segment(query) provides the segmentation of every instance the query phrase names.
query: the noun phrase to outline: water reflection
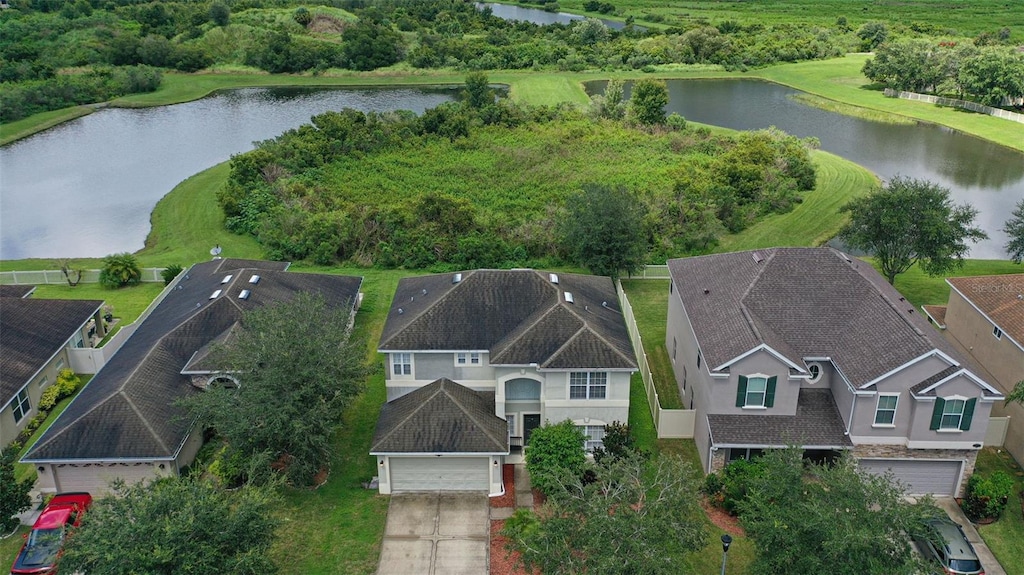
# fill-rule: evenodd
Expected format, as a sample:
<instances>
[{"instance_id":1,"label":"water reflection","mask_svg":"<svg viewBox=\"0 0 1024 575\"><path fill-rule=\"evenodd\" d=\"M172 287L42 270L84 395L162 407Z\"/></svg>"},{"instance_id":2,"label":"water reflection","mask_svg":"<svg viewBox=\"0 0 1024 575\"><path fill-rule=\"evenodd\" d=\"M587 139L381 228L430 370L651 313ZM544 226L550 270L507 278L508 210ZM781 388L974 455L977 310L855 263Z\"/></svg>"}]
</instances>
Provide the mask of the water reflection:
<instances>
[{"instance_id":1,"label":"water reflection","mask_svg":"<svg viewBox=\"0 0 1024 575\"><path fill-rule=\"evenodd\" d=\"M109 253L140 250L150 227L149 216L158 200L184 179L253 147L252 142L273 138L287 130L309 122L310 116L347 107L368 111L411 110L418 113L454 99L457 89L356 89L253 88L226 92L197 101L171 106L142 109L106 109L56 127L0 149L0 259L103 256Z\"/></svg>"},{"instance_id":2,"label":"water reflection","mask_svg":"<svg viewBox=\"0 0 1024 575\"><path fill-rule=\"evenodd\" d=\"M1001 259L1006 257L1002 247L1006 242L1006 236L1001 230L1013 207L1024 195L1024 154L990 142L940 126L930 124L892 125L841 115L805 105L794 99L797 90L767 82L748 80L679 80L668 82L670 101L666 111L677 113L693 121L741 130L761 129L774 126L800 137L818 137L822 148L866 167L884 179L899 175L931 180L949 188L955 202L968 202L980 211L976 223L989 234L990 239L973 245L970 257ZM604 89L605 82L595 82L588 85L588 92L597 93Z\"/></svg>"},{"instance_id":3,"label":"water reflection","mask_svg":"<svg viewBox=\"0 0 1024 575\"><path fill-rule=\"evenodd\" d=\"M542 9L497 3L477 3L476 5L479 9L490 8L494 16L504 20L529 22L540 25L563 24L570 24L575 21L584 20L586 16L560 12L548 12ZM625 23L614 20L598 19L609 28L616 30L621 30L625 28ZM642 32L647 29L637 26L633 28Z\"/></svg>"}]
</instances>

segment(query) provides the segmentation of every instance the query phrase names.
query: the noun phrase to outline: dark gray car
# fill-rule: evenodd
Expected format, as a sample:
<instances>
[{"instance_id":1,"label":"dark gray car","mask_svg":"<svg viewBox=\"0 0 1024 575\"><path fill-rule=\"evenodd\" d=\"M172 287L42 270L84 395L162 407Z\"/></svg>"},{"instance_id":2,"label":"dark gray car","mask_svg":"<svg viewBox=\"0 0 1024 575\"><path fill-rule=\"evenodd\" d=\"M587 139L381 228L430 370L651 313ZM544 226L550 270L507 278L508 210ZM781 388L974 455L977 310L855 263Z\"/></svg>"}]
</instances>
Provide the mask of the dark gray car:
<instances>
[{"instance_id":1,"label":"dark gray car","mask_svg":"<svg viewBox=\"0 0 1024 575\"><path fill-rule=\"evenodd\" d=\"M915 538L915 542L927 561L937 561L942 567L941 573L948 575L984 575L984 570L978 557L973 547L962 530L961 526L946 518L926 519L925 524L930 534L919 538Z\"/></svg>"}]
</instances>

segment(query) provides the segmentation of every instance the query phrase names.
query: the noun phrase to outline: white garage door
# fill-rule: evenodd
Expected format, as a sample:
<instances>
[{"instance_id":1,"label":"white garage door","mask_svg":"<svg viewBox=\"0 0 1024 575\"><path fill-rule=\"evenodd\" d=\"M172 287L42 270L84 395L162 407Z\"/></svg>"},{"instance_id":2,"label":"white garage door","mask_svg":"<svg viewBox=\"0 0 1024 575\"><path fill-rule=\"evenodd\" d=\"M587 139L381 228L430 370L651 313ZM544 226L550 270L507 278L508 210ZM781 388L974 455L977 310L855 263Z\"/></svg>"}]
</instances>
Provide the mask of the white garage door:
<instances>
[{"instance_id":1,"label":"white garage door","mask_svg":"<svg viewBox=\"0 0 1024 575\"><path fill-rule=\"evenodd\" d=\"M890 470L893 474L906 488L910 495L930 494L956 496L962 461L915 459L859 459L859 466L866 471L880 475Z\"/></svg>"},{"instance_id":2,"label":"white garage door","mask_svg":"<svg viewBox=\"0 0 1024 575\"><path fill-rule=\"evenodd\" d=\"M110 484L116 479L121 479L130 484L146 479L152 479L157 476L154 467L150 464L87 464L75 465L65 464L53 466L58 490L63 492L74 491L81 491L88 492L96 496L102 495L110 492Z\"/></svg>"},{"instance_id":3,"label":"white garage door","mask_svg":"<svg viewBox=\"0 0 1024 575\"><path fill-rule=\"evenodd\" d=\"M389 458L392 491L487 491L489 487L489 457L393 457Z\"/></svg>"}]
</instances>

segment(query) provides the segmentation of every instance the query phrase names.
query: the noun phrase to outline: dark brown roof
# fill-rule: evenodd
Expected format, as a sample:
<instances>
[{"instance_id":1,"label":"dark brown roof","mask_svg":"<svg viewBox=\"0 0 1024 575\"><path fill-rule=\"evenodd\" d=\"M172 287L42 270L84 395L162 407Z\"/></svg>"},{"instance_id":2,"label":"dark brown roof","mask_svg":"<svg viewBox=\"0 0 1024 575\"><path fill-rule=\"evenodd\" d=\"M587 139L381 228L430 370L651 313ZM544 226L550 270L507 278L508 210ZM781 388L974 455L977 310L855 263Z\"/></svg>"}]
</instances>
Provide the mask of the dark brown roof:
<instances>
[{"instance_id":1,"label":"dark brown roof","mask_svg":"<svg viewBox=\"0 0 1024 575\"><path fill-rule=\"evenodd\" d=\"M794 416L781 415L766 415L762 412L749 414L708 414L713 446L783 447L793 445L808 447L833 448L852 447L852 443L846 434L843 422L837 410L830 389L800 389L796 412Z\"/></svg>"},{"instance_id":2,"label":"dark brown roof","mask_svg":"<svg viewBox=\"0 0 1024 575\"><path fill-rule=\"evenodd\" d=\"M3 297L0 301L0 402L3 407L51 360L103 305L103 300L73 300Z\"/></svg>"},{"instance_id":3,"label":"dark brown roof","mask_svg":"<svg viewBox=\"0 0 1024 575\"><path fill-rule=\"evenodd\" d=\"M854 386L860 386L928 352L939 350L962 363L964 359L917 311L868 264L829 248L775 248L751 251L669 260L669 266L676 291L680 296L708 365L712 370L765 343L801 367L805 357L830 357Z\"/></svg>"},{"instance_id":4,"label":"dark brown roof","mask_svg":"<svg viewBox=\"0 0 1024 575\"><path fill-rule=\"evenodd\" d=\"M636 369L637 365L611 278L576 274L558 274L558 283L552 283L549 273L530 270L477 270L461 272L461 280L456 282L454 273L405 278L400 281L380 341L380 350L439 351L477 350L490 352L490 363L496 365L537 365L543 368L579 368ZM573 303L566 302L565 292L572 293Z\"/></svg>"},{"instance_id":5,"label":"dark brown roof","mask_svg":"<svg viewBox=\"0 0 1024 575\"><path fill-rule=\"evenodd\" d=\"M947 278L948 283L984 314L1006 335L1013 339L1018 345L1024 347L1024 274L1008 274L1004 275Z\"/></svg>"},{"instance_id":6,"label":"dark brown roof","mask_svg":"<svg viewBox=\"0 0 1024 575\"><path fill-rule=\"evenodd\" d=\"M228 330L241 319L243 312L266 305L289 300L301 292L319 293L332 306L354 306L361 281L358 277L286 272L282 263L226 259L196 264L178 278L158 305L25 456L26 461L141 459L139 458L175 458L192 425L174 404L177 399L198 391L181 371L197 351ZM250 291L248 299L239 298L243 289ZM253 275L261 276L258 283L249 283ZM232 268L237 263L244 263L245 267ZM211 297L216 290L221 290L217 297Z\"/></svg>"},{"instance_id":7,"label":"dark brown roof","mask_svg":"<svg viewBox=\"0 0 1024 575\"><path fill-rule=\"evenodd\" d=\"M929 305L923 305L922 308L925 313L934 323L938 327L945 330L945 317L947 309L947 306Z\"/></svg>"},{"instance_id":8,"label":"dark brown roof","mask_svg":"<svg viewBox=\"0 0 1024 575\"><path fill-rule=\"evenodd\" d=\"M475 392L448 379L442 378L385 404L381 410L370 450L371 454L416 453L478 453L507 454L509 450L507 421L494 415L494 394Z\"/></svg>"},{"instance_id":9,"label":"dark brown roof","mask_svg":"<svg viewBox=\"0 0 1024 575\"><path fill-rule=\"evenodd\" d=\"M0 285L0 298L24 298L30 296L35 289L35 286L31 285L8 285Z\"/></svg>"}]
</instances>

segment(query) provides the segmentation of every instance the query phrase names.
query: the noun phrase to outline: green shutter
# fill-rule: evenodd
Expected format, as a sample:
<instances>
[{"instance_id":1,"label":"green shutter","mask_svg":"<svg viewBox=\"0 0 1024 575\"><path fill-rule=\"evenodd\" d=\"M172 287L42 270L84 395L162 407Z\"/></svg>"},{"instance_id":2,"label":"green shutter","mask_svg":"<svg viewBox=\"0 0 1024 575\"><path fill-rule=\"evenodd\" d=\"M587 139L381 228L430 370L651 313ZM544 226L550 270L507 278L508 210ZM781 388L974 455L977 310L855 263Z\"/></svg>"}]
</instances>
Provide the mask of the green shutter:
<instances>
[{"instance_id":1,"label":"green shutter","mask_svg":"<svg viewBox=\"0 0 1024 575\"><path fill-rule=\"evenodd\" d=\"M777 376L773 376L768 378L766 386L765 407L769 408L773 407L774 403L775 393L776 388Z\"/></svg>"},{"instance_id":2,"label":"green shutter","mask_svg":"<svg viewBox=\"0 0 1024 575\"><path fill-rule=\"evenodd\" d=\"M933 410L930 426L930 430L938 430L940 427L945 400L941 398L936 398L935 404Z\"/></svg>"},{"instance_id":3,"label":"green shutter","mask_svg":"<svg viewBox=\"0 0 1024 575\"><path fill-rule=\"evenodd\" d=\"M736 407L743 407L745 403L747 387L747 377L740 374L739 379L739 383L737 391L736 402Z\"/></svg>"},{"instance_id":4,"label":"green shutter","mask_svg":"<svg viewBox=\"0 0 1024 575\"><path fill-rule=\"evenodd\" d=\"M960 428L962 431L968 431L971 425L974 411L977 400L976 397L966 401Z\"/></svg>"}]
</instances>

